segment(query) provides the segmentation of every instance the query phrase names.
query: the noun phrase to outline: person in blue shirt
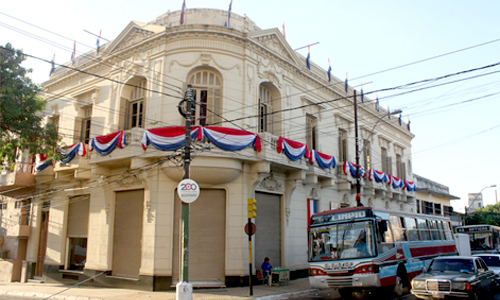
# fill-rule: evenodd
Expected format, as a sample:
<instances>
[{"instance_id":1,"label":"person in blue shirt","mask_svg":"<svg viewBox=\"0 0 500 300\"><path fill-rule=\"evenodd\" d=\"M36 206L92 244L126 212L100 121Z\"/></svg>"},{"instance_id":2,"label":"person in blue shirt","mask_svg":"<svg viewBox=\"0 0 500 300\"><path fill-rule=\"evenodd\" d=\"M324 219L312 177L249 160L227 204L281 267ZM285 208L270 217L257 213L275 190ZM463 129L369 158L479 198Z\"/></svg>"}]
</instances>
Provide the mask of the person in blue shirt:
<instances>
[{"instance_id":1,"label":"person in blue shirt","mask_svg":"<svg viewBox=\"0 0 500 300\"><path fill-rule=\"evenodd\" d=\"M270 260L267 256L264 260L264 261L261 266L261 268L263 272L263 276L266 277L270 275L270 271L272 270L272 267L270 263Z\"/></svg>"}]
</instances>

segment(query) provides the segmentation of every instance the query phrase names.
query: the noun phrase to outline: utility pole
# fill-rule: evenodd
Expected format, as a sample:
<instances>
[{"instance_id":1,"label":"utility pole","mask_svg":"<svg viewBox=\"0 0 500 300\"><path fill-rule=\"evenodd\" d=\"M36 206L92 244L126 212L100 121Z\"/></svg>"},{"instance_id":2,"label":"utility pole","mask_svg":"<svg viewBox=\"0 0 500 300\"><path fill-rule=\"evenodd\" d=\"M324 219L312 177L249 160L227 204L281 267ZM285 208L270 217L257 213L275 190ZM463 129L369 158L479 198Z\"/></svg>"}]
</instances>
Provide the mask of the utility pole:
<instances>
[{"instance_id":1,"label":"utility pole","mask_svg":"<svg viewBox=\"0 0 500 300\"><path fill-rule=\"evenodd\" d=\"M357 103L356 90L354 90L354 106L355 138L356 162L356 206L359 207L364 205L361 202L361 189L360 162L359 143L358 128L358 124Z\"/></svg>"},{"instance_id":2,"label":"utility pole","mask_svg":"<svg viewBox=\"0 0 500 300\"><path fill-rule=\"evenodd\" d=\"M189 203L181 201L182 208L181 221L181 251L180 274L180 281L176 287L176 300L192 300L192 285L188 282L189 278L188 274L189 250ZM190 179L191 146L191 136L192 114L192 109L193 105L192 100L192 87L189 83L185 94L186 106L185 135L184 172L184 179Z\"/></svg>"}]
</instances>

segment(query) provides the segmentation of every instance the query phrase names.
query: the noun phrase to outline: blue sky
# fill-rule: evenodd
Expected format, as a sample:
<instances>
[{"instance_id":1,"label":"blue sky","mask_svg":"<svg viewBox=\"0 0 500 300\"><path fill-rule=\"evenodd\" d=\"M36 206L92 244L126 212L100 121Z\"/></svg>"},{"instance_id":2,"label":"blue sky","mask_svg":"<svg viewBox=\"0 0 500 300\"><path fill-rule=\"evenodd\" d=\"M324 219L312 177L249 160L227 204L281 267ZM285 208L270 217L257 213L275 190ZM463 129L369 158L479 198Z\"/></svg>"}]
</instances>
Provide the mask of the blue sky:
<instances>
[{"instance_id":1,"label":"blue sky","mask_svg":"<svg viewBox=\"0 0 500 300\"><path fill-rule=\"evenodd\" d=\"M500 67L481 68L500 62L500 2L480 0L403 1L393 0L369 1L325 0L307 2L294 0L252 1L233 0L232 12L241 15L245 14L262 29L285 27L287 40L293 49L309 44L320 42L311 48L311 60L326 69L328 58L331 62L333 75L343 80L347 71L351 86L363 84L365 93L435 78L477 68L476 71L439 80L390 91L378 93L383 108L403 109L403 120L411 119L411 131L416 135L412 143L412 172L450 187L450 193L463 199L452 202L456 210L463 212L468 193L478 192L484 187L500 183L499 169L500 129L500 73ZM132 21L149 22L167 11L179 10L183 0L103 1L39 1L27 0L22 2L6 1L0 8L0 44L4 45L8 42L30 54L49 60L56 54L56 62L63 63L70 60L74 39L77 43L77 52L84 52L95 46L95 37L85 31L97 33L102 29L102 37L112 40ZM48 79L50 64L29 59L24 66L34 68L32 79L39 84ZM230 0L185 0L188 8L210 8L227 10ZM494 204L496 199L496 187L483 190L484 204ZM298 50L305 56L308 49Z\"/></svg>"}]
</instances>

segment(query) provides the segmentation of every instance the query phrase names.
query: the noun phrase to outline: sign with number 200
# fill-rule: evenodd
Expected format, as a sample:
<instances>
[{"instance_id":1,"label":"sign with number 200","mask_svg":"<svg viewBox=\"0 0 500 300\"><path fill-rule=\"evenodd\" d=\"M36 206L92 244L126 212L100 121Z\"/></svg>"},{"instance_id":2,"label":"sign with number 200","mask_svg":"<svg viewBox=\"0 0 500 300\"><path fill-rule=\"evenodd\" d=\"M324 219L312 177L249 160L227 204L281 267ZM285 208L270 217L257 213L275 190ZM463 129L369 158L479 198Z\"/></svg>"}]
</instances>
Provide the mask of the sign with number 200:
<instances>
[{"instance_id":1,"label":"sign with number 200","mask_svg":"<svg viewBox=\"0 0 500 300\"><path fill-rule=\"evenodd\" d=\"M177 188L177 192L181 200L186 203L191 203L195 201L199 196L200 192L198 184L193 180L191 179L184 179L179 183Z\"/></svg>"}]
</instances>

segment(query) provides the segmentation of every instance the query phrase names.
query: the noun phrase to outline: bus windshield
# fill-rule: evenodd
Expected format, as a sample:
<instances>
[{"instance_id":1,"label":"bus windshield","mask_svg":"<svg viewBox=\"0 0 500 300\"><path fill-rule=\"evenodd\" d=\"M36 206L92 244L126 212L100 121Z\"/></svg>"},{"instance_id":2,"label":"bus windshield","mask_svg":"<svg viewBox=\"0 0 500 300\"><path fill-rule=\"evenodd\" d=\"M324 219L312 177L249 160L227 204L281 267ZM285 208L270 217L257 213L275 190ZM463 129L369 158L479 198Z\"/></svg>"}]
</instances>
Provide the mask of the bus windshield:
<instances>
[{"instance_id":1,"label":"bus windshield","mask_svg":"<svg viewBox=\"0 0 500 300\"><path fill-rule=\"evenodd\" d=\"M493 234L490 232L486 233L469 233L470 241L470 245L472 250L494 250L495 248L493 244Z\"/></svg>"},{"instance_id":2,"label":"bus windshield","mask_svg":"<svg viewBox=\"0 0 500 300\"><path fill-rule=\"evenodd\" d=\"M374 232L373 230L374 226L372 219L367 221L363 221L333 224L310 229L309 242L309 261L318 261L360 258L372 257L376 255Z\"/></svg>"}]
</instances>

